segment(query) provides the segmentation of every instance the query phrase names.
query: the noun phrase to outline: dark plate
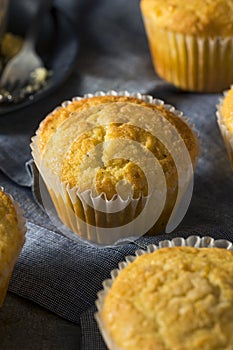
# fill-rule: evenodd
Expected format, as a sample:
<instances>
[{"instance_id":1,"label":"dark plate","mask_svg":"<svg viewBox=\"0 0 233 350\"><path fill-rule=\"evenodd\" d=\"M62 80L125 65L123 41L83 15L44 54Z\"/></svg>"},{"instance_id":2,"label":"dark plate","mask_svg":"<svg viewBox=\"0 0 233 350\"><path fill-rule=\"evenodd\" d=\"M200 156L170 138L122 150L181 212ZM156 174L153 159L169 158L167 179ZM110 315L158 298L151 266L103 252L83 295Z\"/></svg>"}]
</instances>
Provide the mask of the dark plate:
<instances>
[{"instance_id":1,"label":"dark plate","mask_svg":"<svg viewBox=\"0 0 233 350\"><path fill-rule=\"evenodd\" d=\"M37 50L44 62L46 67L53 72L52 76L44 87L33 95L16 104L12 103L7 105L0 104L0 115L8 113L32 104L55 90L59 86L60 86L73 70L77 56L79 45L78 39L72 22L64 11L58 7L54 5L48 15L43 18L41 22L41 28L38 39ZM7 31L24 36L27 27L27 23L29 23L31 14L30 12L31 8L28 4L29 1L22 2L17 1L13 1L14 9L12 5L9 10L9 14L7 27Z\"/></svg>"}]
</instances>

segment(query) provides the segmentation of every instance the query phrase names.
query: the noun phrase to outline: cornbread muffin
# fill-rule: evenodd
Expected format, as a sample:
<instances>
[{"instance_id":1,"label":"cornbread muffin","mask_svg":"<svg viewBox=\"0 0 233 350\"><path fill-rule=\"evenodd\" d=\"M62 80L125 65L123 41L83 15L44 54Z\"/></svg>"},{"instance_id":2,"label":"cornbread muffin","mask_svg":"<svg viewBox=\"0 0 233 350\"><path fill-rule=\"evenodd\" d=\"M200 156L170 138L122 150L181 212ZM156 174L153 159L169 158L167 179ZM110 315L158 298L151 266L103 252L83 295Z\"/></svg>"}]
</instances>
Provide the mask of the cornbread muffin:
<instances>
[{"instance_id":1,"label":"cornbread muffin","mask_svg":"<svg viewBox=\"0 0 233 350\"><path fill-rule=\"evenodd\" d=\"M5 33L1 41L0 46L0 50L1 54L4 58L6 61L10 59L20 52L19 51L22 49L23 43L23 38L17 35L13 35L12 33L8 32L6 33Z\"/></svg>"},{"instance_id":2,"label":"cornbread muffin","mask_svg":"<svg viewBox=\"0 0 233 350\"><path fill-rule=\"evenodd\" d=\"M9 0L1 0L0 3L0 39L1 39L3 34L5 30L6 24L7 19L8 11Z\"/></svg>"},{"instance_id":3,"label":"cornbread muffin","mask_svg":"<svg viewBox=\"0 0 233 350\"><path fill-rule=\"evenodd\" d=\"M196 248L184 247L163 248L147 254L141 255L119 272L112 285L106 293L100 312L102 323L101 330L104 335L110 350L156 350L198 350L233 350L233 336L233 251L217 248Z\"/></svg>"},{"instance_id":4,"label":"cornbread muffin","mask_svg":"<svg viewBox=\"0 0 233 350\"><path fill-rule=\"evenodd\" d=\"M233 87L232 87L227 91L226 91L223 97L217 107L217 119L220 130L225 143L226 147L232 167L233 167Z\"/></svg>"},{"instance_id":5,"label":"cornbread muffin","mask_svg":"<svg viewBox=\"0 0 233 350\"><path fill-rule=\"evenodd\" d=\"M153 63L158 74L164 79L180 88L185 90L209 92L221 91L229 86L233 81L233 69L232 65L233 51L233 5L231 0L216 0L208 1L196 0L192 1L176 0L141 0L141 9L151 51Z\"/></svg>"},{"instance_id":6,"label":"cornbread muffin","mask_svg":"<svg viewBox=\"0 0 233 350\"><path fill-rule=\"evenodd\" d=\"M22 215L18 209L15 202L5 193L0 189L0 306L2 306L7 290L11 275L15 264L18 257L20 253L25 240L25 229L24 222L21 215Z\"/></svg>"},{"instance_id":7,"label":"cornbread muffin","mask_svg":"<svg viewBox=\"0 0 233 350\"><path fill-rule=\"evenodd\" d=\"M33 156L39 170L47 185L60 219L73 231L81 237L102 243L100 229L116 228L117 230L113 235L105 230L104 234L109 243L117 235L123 235L122 226L129 224L132 220L140 215L145 205L145 198L150 197L153 189L157 188L157 196L162 199L161 187L166 186L166 193L162 210L159 214L155 224L140 234L148 232L154 234L164 230L176 202L179 190L179 177L176 163L185 163L185 157L180 159L183 149L193 170L196 164L199 150L196 136L191 127L170 107L166 109L161 102L149 103L145 99L128 96L103 95L75 100L56 110L46 117L41 123L32 144ZM77 217L92 227L87 229L80 226L72 216ZM183 184L187 181L188 168L184 175ZM157 176L161 171L164 175L164 180ZM92 229L96 231L97 226L98 232L92 233ZM87 192L90 198L87 202ZM154 158L159 164L155 164ZM120 225L120 234L118 229Z\"/></svg>"}]
</instances>

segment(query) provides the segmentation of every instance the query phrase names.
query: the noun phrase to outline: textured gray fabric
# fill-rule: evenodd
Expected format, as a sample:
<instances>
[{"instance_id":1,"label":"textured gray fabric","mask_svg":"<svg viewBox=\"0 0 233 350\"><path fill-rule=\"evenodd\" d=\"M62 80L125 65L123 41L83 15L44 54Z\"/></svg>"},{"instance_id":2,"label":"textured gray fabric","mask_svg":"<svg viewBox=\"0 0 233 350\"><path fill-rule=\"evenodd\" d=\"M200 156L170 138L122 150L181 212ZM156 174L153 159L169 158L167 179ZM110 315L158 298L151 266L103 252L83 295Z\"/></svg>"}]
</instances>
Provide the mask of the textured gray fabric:
<instances>
[{"instance_id":1,"label":"textured gray fabric","mask_svg":"<svg viewBox=\"0 0 233 350\"><path fill-rule=\"evenodd\" d=\"M20 205L24 208L28 227L27 240L12 277L9 290L33 301L69 320L82 325L82 350L104 350L105 348L94 319L96 293L101 289L101 283L125 256L134 252L139 247L174 236L205 235L233 240L233 175L216 122L215 111L220 94L197 94L181 92L167 84L156 76L153 69L139 9L138 2L118 0L111 2L104 0L94 2L88 1L75 3L69 0L73 17L80 15L77 25L80 35L81 49L76 68L73 74L58 92L23 110L0 117L0 184L19 201ZM98 249L84 243L74 243L59 233L47 216L34 200L33 195L38 195L37 187L31 190L31 177L25 166L25 162L31 158L29 144L39 122L47 113L64 100L88 92L109 89L136 91L151 94L155 97L163 99L168 103L183 111L199 132L202 152L195 174L194 192L190 206L184 220L171 236L162 235L152 238L142 238L135 242L121 247Z\"/></svg>"}]
</instances>

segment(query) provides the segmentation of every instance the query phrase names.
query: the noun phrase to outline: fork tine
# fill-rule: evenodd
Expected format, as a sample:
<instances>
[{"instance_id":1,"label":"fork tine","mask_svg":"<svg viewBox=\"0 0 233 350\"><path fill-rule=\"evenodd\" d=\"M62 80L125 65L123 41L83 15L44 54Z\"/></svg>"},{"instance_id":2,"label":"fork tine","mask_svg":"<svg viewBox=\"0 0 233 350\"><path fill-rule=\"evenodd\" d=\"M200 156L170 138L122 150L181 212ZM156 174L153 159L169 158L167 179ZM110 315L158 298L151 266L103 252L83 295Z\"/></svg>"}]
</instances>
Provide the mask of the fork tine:
<instances>
[{"instance_id":1,"label":"fork tine","mask_svg":"<svg viewBox=\"0 0 233 350\"><path fill-rule=\"evenodd\" d=\"M5 84L1 85L1 89L2 88L7 91L10 92L14 91L16 87L17 88L19 85L19 80L15 81L10 81L10 78Z\"/></svg>"},{"instance_id":2,"label":"fork tine","mask_svg":"<svg viewBox=\"0 0 233 350\"><path fill-rule=\"evenodd\" d=\"M4 77L3 82L0 79L0 88L12 94L16 91L18 91L24 87L26 86L26 85L29 81L28 77L23 77L16 79L14 75L9 75L8 77L6 76Z\"/></svg>"},{"instance_id":3,"label":"fork tine","mask_svg":"<svg viewBox=\"0 0 233 350\"><path fill-rule=\"evenodd\" d=\"M14 61L14 57L6 66L1 76L0 82L0 86L4 88L5 87L8 85L13 84L15 82L15 78L17 67L16 68L13 59Z\"/></svg>"},{"instance_id":4,"label":"fork tine","mask_svg":"<svg viewBox=\"0 0 233 350\"><path fill-rule=\"evenodd\" d=\"M13 96L20 90L22 86L21 87L21 82L20 80L16 80L13 85L12 83L9 90L8 90L11 94Z\"/></svg>"}]
</instances>

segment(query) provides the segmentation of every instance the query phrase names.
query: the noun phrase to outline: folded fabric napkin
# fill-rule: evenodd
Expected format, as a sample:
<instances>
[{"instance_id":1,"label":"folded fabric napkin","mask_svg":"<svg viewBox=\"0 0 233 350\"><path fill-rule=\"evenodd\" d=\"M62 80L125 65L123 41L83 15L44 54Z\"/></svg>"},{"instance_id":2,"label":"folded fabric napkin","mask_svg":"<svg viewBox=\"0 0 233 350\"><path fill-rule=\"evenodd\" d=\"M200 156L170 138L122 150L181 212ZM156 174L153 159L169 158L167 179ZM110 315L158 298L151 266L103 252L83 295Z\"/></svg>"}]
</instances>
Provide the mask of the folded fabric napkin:
<instances>
[{"instance_id":1,"label":"folded fabric napkin","mask_svg":"<svg viewBox=\"0 0 233 350\"><path fill-rule=\"evenodd\" d=\"M216 106L220 95L183 93L171 87L156 76L153 70L137 1L133 3L120 0L113 2L102 0L95 6L89 2L83 2L79 9L83 11L82 32L83 48L80 53L77 67L69 81L56 93L38 103L18 112L0 116L0 180L0 184L19 201L25 212L28 227L27 240L13 274L9 290L33 301L70 321L80 324L82 332L82 350L106 350L94 319L96 294L102 287L101 282L110 276L110 271L117 267L118 262L123 260L126 255L132 254L139 248L143 248L152 243L178 236L186 237L190 235L211 236L215 238L223 238L233 241L233 175L217 125L215 115ZM25 163L31 158L29 144L40 120L53 108L67 98L89 92L109 89L139 91L162 99L183 111L198 130L201 143L202 152L195 174L194 191L191 203L184 220L172 234L153 237L143 237L134 242L111 248L96 248L84 242L76 243L59 233L41 207L36 172L31 172L32 168L25 167Z\"/></svg>"}]
</instances>

